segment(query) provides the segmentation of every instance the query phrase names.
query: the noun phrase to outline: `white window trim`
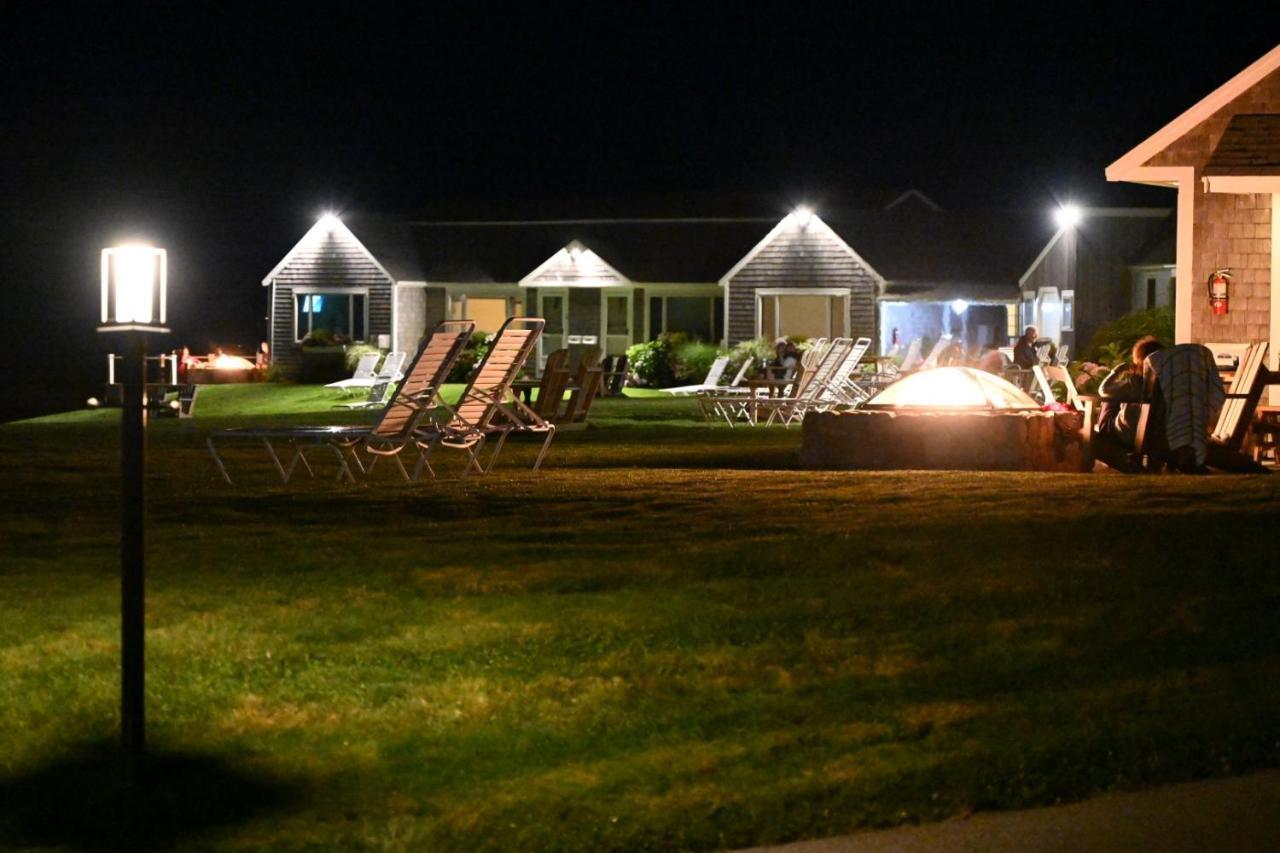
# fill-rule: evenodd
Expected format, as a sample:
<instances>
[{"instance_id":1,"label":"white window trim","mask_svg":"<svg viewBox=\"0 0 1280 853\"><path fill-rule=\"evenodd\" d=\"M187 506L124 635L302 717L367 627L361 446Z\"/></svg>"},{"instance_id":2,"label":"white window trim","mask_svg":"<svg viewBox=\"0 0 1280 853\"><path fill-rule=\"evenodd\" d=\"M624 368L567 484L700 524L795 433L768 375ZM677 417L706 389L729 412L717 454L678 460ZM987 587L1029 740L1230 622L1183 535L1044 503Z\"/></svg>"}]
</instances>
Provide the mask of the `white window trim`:
<instances>
[{"instance_id":1,"label":"white window trim","mask_svg":"<svg viewBox=\"0 0 1280 853\"><path fill-rule=\"evenodd\" d=\"M842 336L846 337L850 336L850 325L849 310L852 294L852 288L760 288L755 290L755 338L763 337L761 302L762 297L793 296L815 296L844 297L846 301L846 309L843 313ZM828 302L828 311L827 326L831 327L830 304ZM771 341L778 336L776 329L767 336ZM775 324L778 318L778 313L775 309Z\"/></svg>"},{"instance_id":2,"label":"white window trim","mask_svg":"<svg viewBox=\"0 0 1280 853\"><path fill-rule=\"evenodd\" d=\"M1075 294L1074 290L1061 290L1060 295L1062 320L1061 325L1061 331L1074 331L1075 299ZM1070 311L1066 310L1069 302L1071 306Z\"/></svg>"},{"instance_id":3,"label":"white window trim","mask_svg":"<svg viewBox=\"0 0 1280 853\"><path fill-rule=\"evenodd\" d=\"M646 341L653 340L656 335L653 329L650 314L651 300L655 299L660 300L660 328L656 330L656 334L662 334L672 330L668 330L668 300L672 298L703 299L708 300L708 315L710 334L709 343L723 341L724 335L717 339L714 334L716 323L718 319L716 300L722 298L719 293L698 294L674 293L650 294L646 291L644 318L644 337Z\"/></svg>"},{"instance_id":4,"label":"white window trim","mask_svg":"<svg viewBox=\"0 0 1280 853\"><path fill-rule=\"evenodd\" d=\"M370 303L369 296L369 288L335 287L330 287L307 285L291 287L291 308L293 320L293 335L294 343L300 343L306 335L299 335L297 302L295 297L299 294L344 295L351 296L360 295L364 296L363 318L364 322L364 338L357 342L365 342L370 339L369 312ZM352 342L357 341L352 334Z\"/></svg>"}]
</instances>

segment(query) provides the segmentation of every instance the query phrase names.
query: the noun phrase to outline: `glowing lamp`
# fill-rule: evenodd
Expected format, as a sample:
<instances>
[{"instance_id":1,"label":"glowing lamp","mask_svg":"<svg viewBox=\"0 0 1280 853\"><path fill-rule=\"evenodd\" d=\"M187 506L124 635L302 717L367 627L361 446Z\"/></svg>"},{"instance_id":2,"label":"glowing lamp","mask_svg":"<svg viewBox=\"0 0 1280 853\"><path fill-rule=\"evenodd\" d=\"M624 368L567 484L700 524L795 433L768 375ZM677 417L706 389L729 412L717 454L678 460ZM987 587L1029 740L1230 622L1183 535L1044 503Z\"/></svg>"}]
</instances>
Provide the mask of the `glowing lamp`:
<instances>
[{"instance_id":1,"label":"glowing lamp","mask_svg":"<svg viewBox=\"0 0 1280 853\"><path fill-rule=\"evenodd\" d=\"M141 245L129 245L105 249L101 252L101 313L99 331L166 332L167 262L165 250Z\"/></svg>"},{"instance_id":2,"label":"glowing lamp","mask_svg":"<svg viewBox=\"0 0 1280 853\"><path fill-rule=\"evenodd\" d=\"M1055 221L1059 228L1065 229L1075 227L1082 220L1083 212L1079 206L1072 204L1065 204L1057 209L1054 214Z\"/></svg>"},{"instance_id":3,"label":"glowing lamp","mask_svg":"<svg viewBox=\"0 0 1280 853\"><path fill-rule=\"evenodd\" d=\"M326 232L332 232L337 226L341 224L341 221L337 215L332 213L325 213L319 219L318 223Z\"/></svg>"},{"instance_id":4,"label":"glowing lamp","mask_svg":"<svg viewBox=\"0 0 1280 853\"><path fill-rule=\"evenodd\" d=\"M964 314L969 306L968 302L962 299L957 299L950 302L950 307L953 313L957 315L961 315Z\"/></svg>"},{"instance_id":5,"label":"glowing lamp","mask_svg":"<svg viewBox=\"0 0 1280 853\"><path fill-rule=\"evenodd\" d=\"M798 226L802 229L807 228L812 218L814 211L808 206L801 205L795 208L792 214Z\"/></svg>"}]
</instances>

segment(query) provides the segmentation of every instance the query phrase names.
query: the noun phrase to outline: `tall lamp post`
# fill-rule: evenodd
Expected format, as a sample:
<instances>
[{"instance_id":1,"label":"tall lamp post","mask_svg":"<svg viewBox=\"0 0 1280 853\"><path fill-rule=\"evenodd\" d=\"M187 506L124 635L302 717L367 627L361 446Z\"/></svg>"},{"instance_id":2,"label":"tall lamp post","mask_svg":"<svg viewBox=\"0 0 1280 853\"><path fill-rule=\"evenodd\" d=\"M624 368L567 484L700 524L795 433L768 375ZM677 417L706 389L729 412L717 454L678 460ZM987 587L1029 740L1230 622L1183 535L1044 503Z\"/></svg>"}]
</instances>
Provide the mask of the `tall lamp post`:
<instances>
[{"instance_id":1,"label":"tall lamp post","mask_svg":"<svg viewBox=\"0 0 1280 853\"><path fill-rule=\"evenodd\" d=\"M101 324L98 332L117 334L123 338L121 442L122 449L121 538L121 741L131 769L136 775L145 751L144 558L145 359L147 334L168 333L166 326L167 260L165 250L137 244L104 249L101 256Z\"/></svg>"}]
</instances>

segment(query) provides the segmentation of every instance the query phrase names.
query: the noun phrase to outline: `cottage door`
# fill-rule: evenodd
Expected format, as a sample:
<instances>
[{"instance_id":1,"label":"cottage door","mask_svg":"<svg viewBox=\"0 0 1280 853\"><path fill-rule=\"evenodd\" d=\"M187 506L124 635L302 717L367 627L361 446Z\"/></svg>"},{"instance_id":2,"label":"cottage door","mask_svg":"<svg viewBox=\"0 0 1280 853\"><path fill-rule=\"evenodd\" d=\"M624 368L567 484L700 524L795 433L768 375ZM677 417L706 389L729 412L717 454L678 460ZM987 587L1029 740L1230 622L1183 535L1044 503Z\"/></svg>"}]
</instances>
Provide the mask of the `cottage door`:
<instances>
[{"instance_id":1,"label":"cottage door","mask_svg":"<svg viewBox=\"0 0 1280 853\"><path fill-rule=\"evenodd\" d=\"M545 363L546 358L551 352L566 347L565 331L568 326L568 291L563 288L557 289L539 288L537 292L537 315L545 320L544 330L538 344L538 352L539 366Z\"/></svg>"}]
</instances>

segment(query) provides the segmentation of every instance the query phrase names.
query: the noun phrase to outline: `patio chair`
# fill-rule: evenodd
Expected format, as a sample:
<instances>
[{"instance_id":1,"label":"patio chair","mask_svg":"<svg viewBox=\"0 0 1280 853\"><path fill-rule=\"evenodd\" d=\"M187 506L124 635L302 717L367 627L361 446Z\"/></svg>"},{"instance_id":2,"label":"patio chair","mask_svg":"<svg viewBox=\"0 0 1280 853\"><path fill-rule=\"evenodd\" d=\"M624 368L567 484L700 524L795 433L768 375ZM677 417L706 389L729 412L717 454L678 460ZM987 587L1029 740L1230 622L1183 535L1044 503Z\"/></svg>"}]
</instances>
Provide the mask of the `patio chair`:
<instances>
[{"instance_id":1,"label":"patio chair","mask_svg":"<svg viewBox=\"0 0 1280 853\"><path fill-rule=\"evenodd\" d=\"M1039 364L1044 365L1049 364L1051 359L1051 354L1054 345L1052 340L1047 339L1043 340L1039 340L1035 343L1034 347L1037 359Z\"/></svg>"},{"instance_id":2,"label":"patio chair","mask_svg":"<svg viewBox=\"0 0 1280 853\"><path fill-rule=\"evenodd\" d=\"M1169 466L1186 471L1203 469L1206 465L1227 470L1258 470L1256 463L1239 452L1214 441L1212 423L1220 422L1225 396L1212 353L1204 346L1197 344L1183 344L1152 353L1143 364L1146 403L1142 405L1135 438L1134 459L1139 469L1156 470ZM1219 452L1212 458L1211 445L1217 445Z\"/></svg>"},{"instance_id":3,"label":"patio chair","mask_svg":"<svg viewBox=\"0 0 1280 853\"><path fill-rule=\"evenodd\" d=\"M628 362L627 354L622 354L615 358L611 357L607 360L603 370L601 394L609 397L621 396L626 383Z\"/></svg>"},{"instance_id":4,"label":"patio chair","mask_svg":"<svg viewBox=\"0 0 1280 853\"><path fill-rule=\"evenodd\" d=\"M1084 405L1077 392L1073 381L1065 368L1057 365L1036 365L1031 369L1044 398L1045 405L1056 401L1056 397L1051 386L1053 382L1061 382L1066 388L1067 403L1079 410L1084 410Z\"/></svg>"},{"instance_id":5,"label":"patio chair","mask_svg":"<svg viewBox=\"0 0 1280 853\"><path fill-rule=\"evenodd\" d=\"M537 397L532 403L533 409L543 418L552 419L556 416L562 403L565 390L569 384L570 376L568 368L569 350L564 348L554 351L547 356L540 383L537 389Z\"/></svg>"},{"instance_id":6,"label":"patio chair","mask_svg":"<svg viewBox=\"0 0 1280 853\"><path fill-rule=\"evenodd\" d=\"M326 384L325 387L344 391L348 391L353 387L368 387L351 384L354 382L362 382L367 379L371 379L375 376L378 363L382 356L380 352L374 352L361 355L350 378Z\"/></svg>"},{"instance_id":7,"label":"patio chair","mask_svg":"<svg viewBox=\"0 0 1280 853\"><path fill-rule=\"evenodd\" d=\"M916 337L911 341L901 364L894 371L903 373L919 369L923 361L922 354L922 337Z\"/></svg>"},{"instance_id":8,"label":"patio chair","mask_svg":"<svg viewBox=\"0 0 1280 853\"><path fill-rule=\"evenodd\" d=\"M359 469L365 470L353 448L362 443L374 457L393 456L403 475L409 477L398 457L413 441L417 424L439 400L439 392L474 330L474 323L467 321L445 321L420 346L404 377L382 411L371 425L234 428L214 432L206 439L206 445L220 474L228 484L234 483L217 449L218 443L228 441L261 441L282 481L287 484L299 462L314 477L314 472L304 455L307 447L327 447L339 462L338 479L355 480L345 457L349 452ZM282 463L273 442L289 443L294 450L287 466Z\"/></svg>"},{"instance_id":9,"label":"patio chair","mask_svg":"<svg viewBox=\"0 0 1280 853\"><path fill-rule=\"evenodd\" d=\"M860 367L862 359L871 344L871 338L861 337L854 344L844 362L837 370L824 393L820 395L819 404L840 405L855 407L865 402L873 395L873 391L867 388L853 377Z\"/></svg>"},{"instance_id":10,"label":"patio chair","mask_svg":"<svg viewBox=\"0 0 1280 853\"><path fill-rule=\"evenodd\" d=\"M938 366L939 359L942 353L952 343L952 335L948 334L943 334L934 345L920 366L920 369L930 369Z\"/></svg>"},{"instance_id":11,"label":"patio chair","mask_svg":"<svg viewBox=\"0 0 1280 853\"><path fill-rule=\"evenodd\" d=\"M528 433L546 436L533 466L537 471L545 457L557 428L512 393L511 385L534 350L545 323L542 318L508 318L499 330L487 355L455 406L442 405L440 418L419 426L414 437L420 456L412 478L417 479L424 469L436 476L429 459L437 447L463 450L468 456L462 477L467 477L473 469L482 474L492 470L509 435L513 433ZM497 441L487 465L480 465L480 455L489 438L496 435Z\"/></svg>"},{"instance_id":12,"label":"patio chair","mask_svg":"<svg viewBox=\"0 0 1280 853\"><path fill-rule=\"evenodd\" d=\"M590 365L584 361L579 363L578 369L575 375L570 396L562 412L555 413L550 419L558 431L586 429L589 411L603 384L603 368L598 365Z\"/></svg>"},{"instance_id":13,"label":"patio chair","mask_svg":"<svg viewBox=\"0 0 1280 853\"><path fill-rule=\"evenodd\" d=\"M776 422L788 426L812 407L819 405L837 405L832 399L837 394L831 388L838 373L850 359L854 346L853 340L849 338L834 338L816 366L804 372L793 385L793 394L785 397L751 398L746 402L748 422L758 426L762 412L769 413L764 425L771 425Z\"/></svg>"},{"instance_id":14,"label":"patio chair","mask_svg":"<svg viewBox=\"0 0 1280 853\"><path fill-rule=\"evenodd\" d=\"M1070 346L1064 343L1059 346L1055 360L1055 364L1060 367L1065 368L1069 365L1069 352Z\"/></svg>"},{"instance_id":15,"label":"patio chair","mask_svg":"<svg viewBox=\"0 0 1280 853\"><path fill-rule=\"evenodd\" d=\"M720 356L715 359L711 366L702 383L671 388L661 389L662 393L679 396L684 396L694 394L700 391L707 391L716 389L720 384L721 378L729 362L729 356Z\"/></svg>"},{"instance_id":16,"label":"patio chair","mask_svg":"<svg viewBox=\"0 0 1280 853\"><path fill-rule=\"evenodd\" d=\"M750 393L750 389L742 384L754 363L754 357L748 356L740 367L730 384L700 391L696 394L700 411L704 419L710 421L712 413L721 414L719 403L714 400L717 395L722 396Z\"/></svg>"}]
</instances>

